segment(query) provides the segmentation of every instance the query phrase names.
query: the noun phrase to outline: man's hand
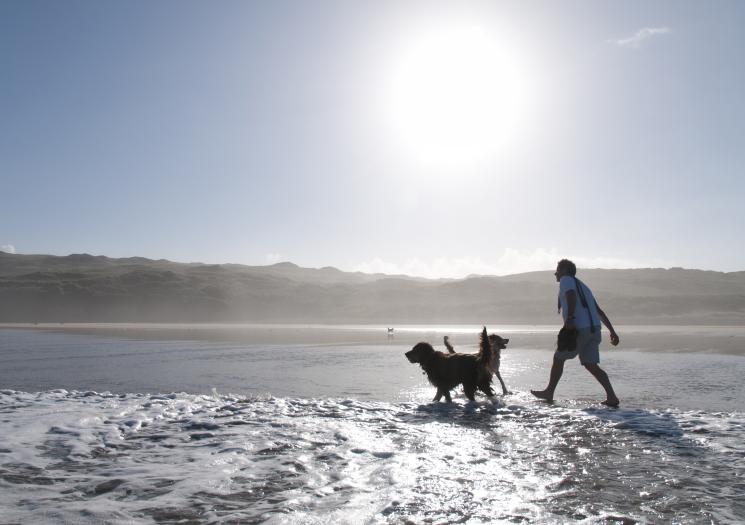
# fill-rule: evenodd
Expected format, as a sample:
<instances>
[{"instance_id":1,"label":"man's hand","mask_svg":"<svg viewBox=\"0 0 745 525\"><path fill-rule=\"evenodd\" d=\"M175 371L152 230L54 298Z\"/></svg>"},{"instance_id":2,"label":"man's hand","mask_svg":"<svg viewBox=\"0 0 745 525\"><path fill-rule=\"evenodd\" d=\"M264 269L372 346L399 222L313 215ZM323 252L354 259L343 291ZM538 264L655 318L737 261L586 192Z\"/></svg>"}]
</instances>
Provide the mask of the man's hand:
<instances>
[{"instance_id":1,"label":"man's hand","mask_svg":"<svg viewBox=\"0 0 745 525\"><path fill-rule=\"evenodd\" d=\"M620 340L618 334L614 331L612 331L610 335L610 341L613 346L617 346L618 345Z\"/></svg>"}]
</instances>

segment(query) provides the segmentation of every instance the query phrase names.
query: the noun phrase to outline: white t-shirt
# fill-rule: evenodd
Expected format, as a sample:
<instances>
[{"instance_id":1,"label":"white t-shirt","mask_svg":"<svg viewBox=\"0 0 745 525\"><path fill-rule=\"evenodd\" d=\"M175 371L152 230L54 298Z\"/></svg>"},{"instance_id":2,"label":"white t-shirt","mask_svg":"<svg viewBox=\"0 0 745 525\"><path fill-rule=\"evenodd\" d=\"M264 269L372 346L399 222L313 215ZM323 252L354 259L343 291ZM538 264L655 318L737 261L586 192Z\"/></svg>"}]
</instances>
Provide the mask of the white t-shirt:
<instances>
[{"instance_id":1,"label":"white t-shirt","mask_svg":"<svg viewBox=\"0 0 745 525\"><path fill-rule=\"evenodd\" d=\"M576 302L574 314L575 318L575 328L588 328L593 325L600 326L601 322L598 315L596 302L590 289L583 282L579 282L589 307L589 314L587 309L583 306L575 285L575 278L571 276L562 276L559 283L559 299L561 306L562 315L565 321L568 314L567 307L566 292L570 290L575 290ZM590 320L590 313L592 317L592 323Z\"/></svg>"}]
</instances>

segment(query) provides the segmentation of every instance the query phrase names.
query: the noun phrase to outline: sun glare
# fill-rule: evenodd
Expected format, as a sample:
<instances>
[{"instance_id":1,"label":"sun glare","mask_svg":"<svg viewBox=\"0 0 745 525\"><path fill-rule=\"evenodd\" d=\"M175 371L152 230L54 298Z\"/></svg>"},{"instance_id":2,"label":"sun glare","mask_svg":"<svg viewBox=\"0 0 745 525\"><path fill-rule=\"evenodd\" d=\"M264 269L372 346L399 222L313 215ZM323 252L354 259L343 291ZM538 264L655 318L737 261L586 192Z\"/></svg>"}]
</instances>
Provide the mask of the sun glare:
<instances>
[{"instance_id":1,"label":"sun glare","mask_svg":"<svg viewBox=\"0 0 745 525\"><path fill-rule=\"evenodd\" d=\"M460 166L486 160L508 146L519 130L526 105L526 81L514 53L495 36L480 28L471 27L433 32L417 38L404 50L395 67L390 89L388 106L397 141L421 161L442 166Z\"/></svg>"}]
</instances>

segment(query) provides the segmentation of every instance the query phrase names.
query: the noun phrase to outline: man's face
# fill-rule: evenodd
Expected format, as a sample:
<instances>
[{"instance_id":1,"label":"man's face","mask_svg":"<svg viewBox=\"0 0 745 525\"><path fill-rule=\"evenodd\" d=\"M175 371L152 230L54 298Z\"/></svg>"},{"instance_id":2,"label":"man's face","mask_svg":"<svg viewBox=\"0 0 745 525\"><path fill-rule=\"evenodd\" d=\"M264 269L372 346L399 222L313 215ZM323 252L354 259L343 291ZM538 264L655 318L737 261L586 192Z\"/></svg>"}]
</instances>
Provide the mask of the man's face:
<instances>
[{"instance_id":1,"label":"man's face","mask_svg":"<svg viewBox=\"0 0 745 525\"><path fill-rule=\"evenodd\" d=\"M565 273L558 265L554 274L557 282L559 282L562 276L566 274Z\"/></svg>"}]
</instances>

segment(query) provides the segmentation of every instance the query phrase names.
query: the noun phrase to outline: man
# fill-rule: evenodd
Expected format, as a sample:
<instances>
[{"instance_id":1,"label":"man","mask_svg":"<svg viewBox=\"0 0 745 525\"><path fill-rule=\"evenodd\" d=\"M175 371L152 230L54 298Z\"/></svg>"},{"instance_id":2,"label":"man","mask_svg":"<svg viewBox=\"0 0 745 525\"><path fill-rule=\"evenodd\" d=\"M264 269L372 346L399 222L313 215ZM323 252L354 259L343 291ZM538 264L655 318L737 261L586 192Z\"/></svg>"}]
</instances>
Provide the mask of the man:
<instances>
[{"instance_id":1,"label":"man","mask_svg":"<svg viewBox=\"0 0 745 525\"><path fill-rule=\"evenodd\" d=\"M581 364L597 379L604 388L607 396L603 404L612 407L617 407L619 402L606 372L599 367L599 345L601 341L600 322L606 326L610 333L610 341L613 346L619 345L619 338L607 316L597 303L590 289L582 282L576 279L576 265L571 261L563 258L557 265L555 276L560 285L559 294L559 305L564 321L564 329L577 329L577 343L575 351L557 350L554 354L549 383L545 390L531 390L532 395L552 402L555 390L562 375L565 361L579 355Z\"/></svg>"}]
</instances>

